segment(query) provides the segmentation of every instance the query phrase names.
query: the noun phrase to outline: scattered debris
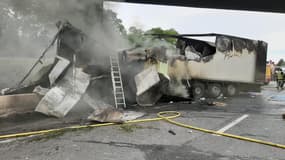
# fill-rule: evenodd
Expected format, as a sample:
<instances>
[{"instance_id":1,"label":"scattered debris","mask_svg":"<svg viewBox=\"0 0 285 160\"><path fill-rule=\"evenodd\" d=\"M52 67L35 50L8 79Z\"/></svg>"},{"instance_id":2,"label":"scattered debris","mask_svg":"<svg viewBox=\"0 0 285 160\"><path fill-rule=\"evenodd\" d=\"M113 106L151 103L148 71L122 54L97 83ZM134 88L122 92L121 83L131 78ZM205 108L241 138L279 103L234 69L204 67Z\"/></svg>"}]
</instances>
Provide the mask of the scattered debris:
<instances>
[{"instance_id":1,"label":"scattered debris","mask_svg":"<svg viewBox=\"0 0 285 160\"><path fill-rule=\"evenodd\" d=\"M36 86L33 91L33 93L36 93L42 96L46 95L50 89L41 87L42 86Z\"/></svg>"},{"instance_id":2,"label":"scattered debris","mask_svg":"<svg viewBox=\"0 0 285 160\"><path fill-rule=\"evenodd\" d=\"M128 121L136 119L141 117L145 115L145 113L132 111L124 111L122 120L125 122L126 121Z\"/></svg>"},{"instance_id":3,"label":"scattered debris","mask_svg":"<svg viewBox=\"0 0 285 160\"><path fill-rule=\"evenodd\" d=\"M75 68L76 73L74 76L74 72L72 68L69 68L63 79L58 82L55 86L50 89L46 95L45 95L37 106L35 110L35 111L43 113L43 114L50 115L58 117L64 117L74 106L79 101L81 97L85 92L89 84L90 79L89 75L83 72L81 68Z\"/></svg>"},{"instance_id":4,"label":"scattered debris","mask_svg":"<svg viewBox=\"0 0 285 160\"><path fill-rule=\"evenodd\" d=\"M203 100L200 100L199 103L203 105L213 106L224 107L227 105L226 103L222 102L216 101L213 99L209 99L203 98Z\"/></svg>"},{"instance_id":5,"label":"scattered debris","mask_svg":"<svg viewBox=\"0 0 285 160\"><path fill-rule=\"evenodd\" d=\"M121 126L120 124L120 129L126 132L131 133L129 132L134 132L135 129L142 129L143 127L139 125L135 124L122 124Z\"/></svg>"},{"instance_id":6,"label":"scattered debris","mask_svg":"<svg viewBox=\"0 0 285 160\"><path fill-rule=\"evenodd\" d=\"M224 107L228 104L221 102L213 102L214 105L220 107Z\"/></svg>"},{"instance_id":7,"label":"scattered debris","mask_svg":"<svg viewBox=\"0 0 285 160\"><path fill-rule=\"evenodd\" d=\"M120 129L126 132L134 132L135 129L148 129L159 130L161 129L151 126L144 126L136 124L121 124L120 127Z\"/></svg>"},{"instance_id":8,"label":"scattered debris","mask_svg":"<svg viewBox=\"0 0 285 160\"><path fill-rule=\"evenodd\" d=\"M243 46L236 48L236 41L227 41L230 40L241 40L251 45L255 41L224 35L212 34L216 37L217 43L212 43L193 39L186 36L180 35L172 37L177 39L177 46L169 50L163 46L155 47L151 49L142 49L143 53L133 50L134 54L129 54L132 50L128 50L124 51L121 58L120 53L114 53L111 57L110 62L110 67L105 66L108 70L97 67L92 68L90 73L86 71L88 67L93 66L98 57L90 57L89 52L86 46L89 44L93 45L93 41L89 39L87 35L67 22L60 22L58 25L58 31L49 47L45 50L16 88L2 89L1 94L29 93L33 92L38 94L4 96L0 98L0 114L11 112L5 106L19 106L28 105L36 111L46 115L61 118L67 115L72 108L81 100L82 100L95 110L87 119L91 121L104 122L122 123L142 117L145 113L117 109L119 103L126 109L125 95L124 90L129 84L123 87L124 78L119 65L123 64L127 65L134 62L135 66L140 60L141 66L131 77L135 88L132 92L133 99L141 106L153 106L163 95L183 98L189 100L193 98L198 100L201 104L212 105L223 107L228 104L208 98L206 92L210 92L211 98L222 100L224 96L223 92L226 91L225 95L231 96L235 95L238 91L236 87L240 82L247 83L256 82L252 75L260 64L253 67L251 62L249 73L245 73L237 67L233 70L228 70L226 66L232 65L234 60L236 65L243 65L244 61L242 59L244 55L253 57L252 60L256 61L255 52L258 46L264 54L261 56L266 56L266 50L267 44L261 41L255 42L253 47ZM101 99L92 97L88 89L90 89L94 83L99 82L103 77L111 81L109 86L113 86L113 94L115 101L109 102L105 102ZM56 44L57 51L54 63L43 69L36 81L27 85L22 85L35 67L54 44ZM122 128L130 132L138 126L122 125ZM218 62L224 62L217 67L211 67ZM228 73L236 72L235 77L231 74L224 75L224 71ZM234 82L231 84L220 85L226 81ZM175 131L169 130L169 134L176 135ZM189 54L196 54L194 61ZM174 51L174 48L179 50L178 56ZM209 82L207 80L214 80L218 83ZM14 98L19 98L19 100L13 102ZM169 103L174 103L172 98ZM116 109L111 104L115 103ZM104 58L108 59L110 55L108 55ZM118 101L118 99L123 100L123 102ZM244 51L249 54L243 54ZM230 57L239 57L235 59ZM261 78L256 75L255 78ZM20 99L25 96L24 100ZM122 63L124 59L126 63ZM219 68L220 72L216 72Z\"/></svg>"},{"instance_id":9,"label":"scattered debris","mask_svg":"<svg viewBox=\"0 0 285 160\"><path fill-rule=\"evenodd\" d=\"M123 123L126 121L133 120L143 116L145 114L143 113L131 111L125 111L109 107L107 108L98 108L88 117L88 121L89 120L100 122L108 122L119 123Z\"/></svg>"},{"instance_id":10,"label":"scattered debris","mask_svg":"<svg viewBox=\"0 0 285 160\"><path fill-rule=\"evenodd\" d=\"M168 130L168 134L169 133L173 135L176 135L176 133L172 130Z\"/></svg>"},{"instance_id":11,"label":"scattered debris","mask_svg":"<svg viewBox=\"0 0 285 160\"><path fill-rule=\"evenodd\" d=\"M120 110L116 110L118 109L107 107L109 108L97 108L89 117L88 115L88 120L90 120L100 122L108 122L119 123L123 123L124 121L122 120L123 116L123 112Z\"/></svg>"}]
</instances>

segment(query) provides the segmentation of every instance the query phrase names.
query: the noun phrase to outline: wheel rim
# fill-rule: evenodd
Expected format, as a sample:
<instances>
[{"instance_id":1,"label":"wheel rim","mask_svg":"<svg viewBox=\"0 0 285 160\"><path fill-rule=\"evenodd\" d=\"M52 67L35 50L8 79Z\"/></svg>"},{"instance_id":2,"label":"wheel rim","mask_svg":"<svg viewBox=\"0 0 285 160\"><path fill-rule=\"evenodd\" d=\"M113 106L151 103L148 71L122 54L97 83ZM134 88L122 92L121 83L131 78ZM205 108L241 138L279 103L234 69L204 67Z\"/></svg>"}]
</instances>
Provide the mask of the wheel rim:
<instances>
[{"instance_id":1,"label":"wheel rim","mask_svg":"<svg viewBox=\"0 0 285 160\"><path fill-rule=\"evenodd\" d=\"M217 87L218 86L213 86L212 88L212 92L214 96L219 96L221 93L221 88Z\"/></svg>"},{"instance_id":2,"label":"wheel rim","mask_svg":"<svg viewBox=\"0 0 285 160\"><path fill-rule=\"evenodd\" d=\"M236 90L235 86L231 85L230 84L227 88L229 96L230 95L235 95L236 91Z\"/></svg>"},{"instance_id":3,"label":"wheel rim","mask_svg":"<svg viewBox=\"0 0 285 160\"><path fill-rule=\"evenodd\" d=\"M198 87L196 88L195 89L195 93L196 95L200 95L202 93L202 89Z\"/></svg>"}]
</instances>

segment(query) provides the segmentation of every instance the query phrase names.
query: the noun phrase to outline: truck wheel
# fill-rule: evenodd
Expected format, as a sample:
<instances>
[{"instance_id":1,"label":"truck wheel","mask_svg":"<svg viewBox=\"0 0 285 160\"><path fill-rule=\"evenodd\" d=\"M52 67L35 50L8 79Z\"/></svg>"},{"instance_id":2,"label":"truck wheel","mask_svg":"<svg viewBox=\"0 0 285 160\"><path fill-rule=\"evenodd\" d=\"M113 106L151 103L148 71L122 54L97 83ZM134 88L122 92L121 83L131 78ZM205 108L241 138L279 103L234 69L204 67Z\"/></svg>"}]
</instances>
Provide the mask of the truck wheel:
<instances>
[{"instance_id":1,"label":"truck wheel","mask_svg":"<svg viewBox=\"0 0 285 160\"><path fill-rule=\"evenodd\" d=\"M208 86L209 96L213 98L216 98L220 96L222 92L222 86L220 84L214 83L213 84L209 84Z\"/></svg>"},{"instance_id":2,"label":"truck wheel","mask_svg":"<svg viewBox=\"0 0 285 160\"><path fill-rule=\"evenodd\" d=\"M228 84L225 89L225 95L232 97L233 96L237 95L238 91L236 86L232 84Z\"/></svg>"},{"instance_id":3,"label":"truck wheel","mask_svg":"<svg viewBox=\"0 0 285 160\"><path fill-rule=\"evenodd\" d=\"M205 85L203 83L197 82L193 84L192 88L192 92L194 99L199 99L203 97L205 93Z\"/></svg>"}]
</instances>

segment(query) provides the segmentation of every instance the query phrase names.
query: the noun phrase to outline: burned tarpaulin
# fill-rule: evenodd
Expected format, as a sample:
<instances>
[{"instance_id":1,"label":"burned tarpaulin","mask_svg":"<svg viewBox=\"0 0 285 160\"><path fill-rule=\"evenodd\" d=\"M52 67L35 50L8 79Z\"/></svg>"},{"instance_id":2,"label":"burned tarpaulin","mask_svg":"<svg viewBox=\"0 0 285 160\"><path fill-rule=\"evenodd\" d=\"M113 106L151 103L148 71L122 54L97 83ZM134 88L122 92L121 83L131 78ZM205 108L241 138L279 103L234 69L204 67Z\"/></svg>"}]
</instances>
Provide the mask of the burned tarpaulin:
<instances>
[{"instance_id":1,"label":"burned tarpaulin","mask_svg":"<svg viewBox=\"0 0 285 160\"><path fill-rule=\"evenodd\" d=\"M210 42L204 41L197 39L189 38L188 35L178 35L160 34L149 34L152 36L160 38L162 37L167 38L173 38L178 40L176 40L176 44L175 46L181 56L187 57L187 50L191 52L191 53L196 55L200 58L196 58L195 61L201 62L207 62L212 59L212 55L215 54L216 51L215 44ZM190 59L188 60L192 60L194 59Z\"/></svg>"},{"instance_id":2,"label":"burned tarpaulin","mask_svg":"<svg viewBox=\"0 0 285 160\"><path fill-rule=\"evenodd\" d=\"M234 50L235 51L241 53L243 49L247 50L249 53L255 51L257 48L257 43L259 42L255 41L246 39L238 38L227 36L217 36L216 38L216 42L217 50L221 52L229 52Z\"/></svg>"}]
</instances>

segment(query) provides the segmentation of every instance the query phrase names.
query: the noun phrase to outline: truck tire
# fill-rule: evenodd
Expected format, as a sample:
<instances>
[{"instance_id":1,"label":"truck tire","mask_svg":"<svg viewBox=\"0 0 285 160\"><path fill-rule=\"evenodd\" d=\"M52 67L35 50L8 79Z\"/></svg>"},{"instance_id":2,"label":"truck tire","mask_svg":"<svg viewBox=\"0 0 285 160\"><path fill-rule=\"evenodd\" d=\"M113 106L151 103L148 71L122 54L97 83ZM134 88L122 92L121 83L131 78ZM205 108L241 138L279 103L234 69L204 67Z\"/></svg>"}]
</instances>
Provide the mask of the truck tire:
<instances>
[{"instance_id":1,"label":"truck tire","mask_svg":"<svg viewBox=\"0 0 285 160\"><path fill-rule=\"evenodd\" d=\"M216 83L211 83L213 84L209 84L208 87L208 91L209 95L211 98L215 98L219 97L222 93L222 86L220 84Z\"/></svg>"},{"instance_id":2,"label":"truck tire","mask_svg":"<svg viewBox=\"0 0 285 160\"><path fill-rule=\"evenodd\" d=\"M238 94L238 90L236 86L237 85L232 84L228 84L227 86L226 84L225 91L225 95L230 97L234 96Z\"/></svg>"},{"instance_id":3,"label":"truck tire","mask_svg":"<svg viewBox=\"0 0 285 160\"><path fill-rule=\"evenodd\" d=\"M194 99L196 100L201 98L204 97L205 93L205 86L204 84L199 82L195 82L192 87L192 94Z\"/></svg>"}]
</instances>

